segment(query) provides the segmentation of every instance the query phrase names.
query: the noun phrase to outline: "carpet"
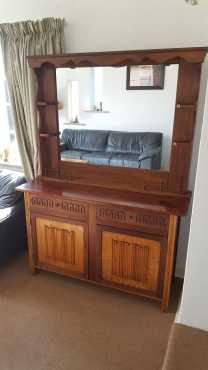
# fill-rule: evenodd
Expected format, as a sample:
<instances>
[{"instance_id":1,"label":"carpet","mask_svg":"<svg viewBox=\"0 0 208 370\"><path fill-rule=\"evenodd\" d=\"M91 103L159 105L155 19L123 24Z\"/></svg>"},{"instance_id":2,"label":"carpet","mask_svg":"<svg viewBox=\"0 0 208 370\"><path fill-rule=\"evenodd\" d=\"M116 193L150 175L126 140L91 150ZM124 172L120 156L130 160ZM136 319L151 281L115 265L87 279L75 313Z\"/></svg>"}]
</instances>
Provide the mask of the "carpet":
<instances>
[{"instance_id":1,"label":"carpet","mask_svg":"<svg viewBox=\"0 0 208 370\"><path fill-rule=\"evenodd\" d=\"M169 340L167 351L165 358L163 370L208 370L208 332L207 332L180 324L174 324L171 333Z\"/></svg>"},{"instance_id":2,"label":"carpet","mask_svg":"<svg viewBox=\"0 0 208 370\"><path fill-rule=\"evenodd\" d=\"M29 271L25 256L21 256L0 270L0 370L139 370L161 370L171 325L174 319L179 289L175 288L171 312L166 314L160 312L159 305L155 302L97 286L49 273L43 272L33 275Z\"/></svg>"}]
</instances>

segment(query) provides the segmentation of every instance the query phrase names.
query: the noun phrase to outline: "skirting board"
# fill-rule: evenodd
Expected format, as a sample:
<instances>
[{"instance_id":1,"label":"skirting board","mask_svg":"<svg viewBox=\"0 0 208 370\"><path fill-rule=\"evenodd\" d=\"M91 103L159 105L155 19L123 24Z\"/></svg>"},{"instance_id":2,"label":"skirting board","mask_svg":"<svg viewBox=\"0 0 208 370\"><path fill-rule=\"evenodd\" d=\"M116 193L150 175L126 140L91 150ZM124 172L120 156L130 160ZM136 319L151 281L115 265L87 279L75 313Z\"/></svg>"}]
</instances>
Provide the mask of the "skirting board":
<instances>
[{"instance_id":1,"label":"skirting board","mask_svg":"<svg viewBox=\"0 0 208 370\"><path fill-rule=\"evenodd\" d=\"M175 272L174 276L175 274L175 278L176 277L183 279L185 274L185 267L176 266Z\"/></svg>"}]
</instances>

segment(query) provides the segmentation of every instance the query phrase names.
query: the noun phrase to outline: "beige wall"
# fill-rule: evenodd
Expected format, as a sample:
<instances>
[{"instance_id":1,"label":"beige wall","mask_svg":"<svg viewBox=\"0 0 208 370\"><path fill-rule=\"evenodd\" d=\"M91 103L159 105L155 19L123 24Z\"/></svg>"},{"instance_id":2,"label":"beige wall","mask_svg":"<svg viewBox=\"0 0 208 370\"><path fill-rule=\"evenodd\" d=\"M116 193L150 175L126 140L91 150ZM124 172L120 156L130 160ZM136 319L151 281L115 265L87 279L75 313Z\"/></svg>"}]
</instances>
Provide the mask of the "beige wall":
<instances>
[{"instance_id":1,"label":"beige wall","mask_svg":"<svg viewBox=\"0 0 208 370\"><path fill-rule=\"evenodd\" d=\"M207 0L199 0L200 5L195 7L187 5L186 0L147 0L143 1L133 0L128 1L124 0L12 0L0 1L0 22L11 22L30 18L32 19L51 16L58 16L66 18L66 43L68 51L119 50L126 49L159 48L193 46L208 45L207 19L208 9L208 4Z\"/></svg>"},{"instance_id":2,"label":"beige wall","mask_svg":"<svg viewBox=\"0 0 208 370\"><path fill-rule=\"evenodd\" d=\"M196 127L193 148L191 166L190 174L189 179L189 189L193 192L195 184L196 171L198 162L198 154L201 136L202 125L206 124L205 119L205 114L206 94L208 78L208 58L206 58L205 62L202 69L201 82L198 103L197 115L196 120ZM184 276L186 262L187 250L189 238L190 224L192 213L192 208L193 198L192 196L190 207L189 205L189 210L187 215L181 219L179 236L178 247L177 261L176 268L176 274L179 278Z\"/></svg>"},{"instance_id":3,"label":"beige wall","mask_svg":"<svg viewBox=\"0 0 208 370\"><path fill-rule=\"evenodd\" d=\"M203 121L202 132L199 153L199 157L196 175L196 181L193 200L193 210L192 214L186 266L184 285L181 304L177 320L178 321L183 324L199 328L208 331L208 245L207 241L208 223L208 198L207 194L208 186L208 91L207 89L205 100L205 107Z\"/></svg>"}]
</instances>

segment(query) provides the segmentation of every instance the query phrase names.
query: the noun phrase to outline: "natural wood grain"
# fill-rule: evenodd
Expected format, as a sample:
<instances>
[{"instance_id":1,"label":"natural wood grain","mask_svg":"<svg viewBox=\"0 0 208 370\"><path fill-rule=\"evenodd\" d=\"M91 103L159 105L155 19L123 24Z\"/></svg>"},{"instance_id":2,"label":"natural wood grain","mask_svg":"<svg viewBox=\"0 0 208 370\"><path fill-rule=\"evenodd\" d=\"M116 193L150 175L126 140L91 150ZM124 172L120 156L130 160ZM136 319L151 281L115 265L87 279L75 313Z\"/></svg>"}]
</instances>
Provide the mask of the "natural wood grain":
<instances>
[{"instance_id":1,"label":"natural wood grain","mask_svg":"<svg viewBox=\"0 0 208 370\"><path fill-rule=\"evenodd\" d=\"M173 268L174 263L174 259L176 244L177 229L178 221L178 217L176 216L170 216L170 220L169 231L167 249L167 256L165 274L164 281L163 296L162 300L161 309L163 312L167 312L170 294Z\"/></svg>"},{"instance_id":2,"label":"natural wood grain","mask_svg":"<svg viewBox=\"0 0 208 370\"><path fill-rule=\"evenodd\" d=\"M24 195L25 211L26 219L27 235L28 253L29 266L32 273L35 273L36 269L35 267L36 263L34 255L33 241L32 236L31 216L30 207L30 198L29 193L26 193L25 191Z\"/></svg>"},{"instance_id":3,"label":"natural wood grain","mask_svg":"<svg viewBox=\"0 0 208 370\"><path fill-rule=\"evenodd\" d=\"M175 240L171 240L171 222L173 208L168 208L164 200L153 198L157 195L146 198L147 194L130 193L92 187L84 187L54 182L41 180L23 185L17 190L25 192L26 205L30 263L32 270L41 269L59 273L68 276L91 281L123 291L144 296L161 301L167 289L172 272L170 269L167 274L167 266L173 262ZM103 278L106 265L109 273L114 271L113 276L117 278ZM111 243L111 266L108 262L109 243ZM170 295L166 293L166 308ZM167 250L173 254L166 259ZM107 256L103 254L107 245ZM80 259L77 262L77 252ZM178 203L181 196L178 195Z\"/></svg>"},{"instance_id":4,"label":"natural wood grain","mask_svg":"<svg viewBox=\"0 0 208 370\"><path fill-rule=\"evenodd\" d=\"M83 226L79 225L74 225L69 223L57 221L52 220L41 217L36 217L36 227L37 249L37 262L48 266L52 265L53 266L61 269L70 271L74 273L83 274L85 273L85 266L84 262L85 258L84 231Z\"/></svg>"},{"instance_id":5,"label":"natural wood grain","mask_svg":"<svg viewBox=\"0 0 208 370\"><path fill-rule=\"evenodd\" d=\"M102 231L102 250L101 254L102 262L102 280L142 289L157 292L158 284L161 246L159 242L154 240L141 238L124 234Z\"/></svg>"}]
</instances>

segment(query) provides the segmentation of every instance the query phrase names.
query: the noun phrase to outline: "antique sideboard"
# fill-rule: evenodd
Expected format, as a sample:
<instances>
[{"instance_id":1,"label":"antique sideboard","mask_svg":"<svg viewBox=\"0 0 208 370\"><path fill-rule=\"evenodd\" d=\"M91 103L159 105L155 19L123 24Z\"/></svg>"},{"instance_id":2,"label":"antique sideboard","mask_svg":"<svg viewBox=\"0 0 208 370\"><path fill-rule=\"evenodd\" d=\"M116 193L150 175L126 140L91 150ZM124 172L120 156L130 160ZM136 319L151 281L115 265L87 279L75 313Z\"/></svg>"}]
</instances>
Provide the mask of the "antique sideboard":
<instances>
[{"instance_id":1,"label":"antique sideboard","mask_svg":"<svg viewBox=\"0 0 208 370\"><path fill-rule=\"evenodd\" d=\"M206 48L194 48L192 49L176 49L118 52L75 54L60 56L29 57L29 63L36 73L38 84L37 108L39 112L39 137L41 168L41 174L38 178L19 187L18 190L24 192L27 223L29 262L32 271L47 270L123 291L151 298L161 303L161 309L167 312L177 243L178 220L187 212L191 194L188 190L188 179L194 131L196 111L200 80L201 65L206 55ZM69 163L60 160L59 145L58 105L56 87L56 67L76 67L108 65L113 66L147 64L160 64L179 63L179 74L172 141L172 147L169 171L141 170L130 168L112 168L73 161Z\"/></svg>"},{"instance_id":2,"label":"antique sideboard","mask_svg":"<svg viewBox=\"0 0 208 370\"><path fill-rule=\"evenodd\" d=\"M185 212L190 197L171 197L167 199L154 199L150 202L149 197L135 193L129 195L127 192L80 185L74 185L38 180L40 181L25 184L17 189L25 193L29 255L30 267L34 273L37 269L43 269L82 279L128 292L150 297L161 302L161 308L166 312L168 305L175 251L175 242L177 234L178 217Z\"/></svg>"}]
</instances>

